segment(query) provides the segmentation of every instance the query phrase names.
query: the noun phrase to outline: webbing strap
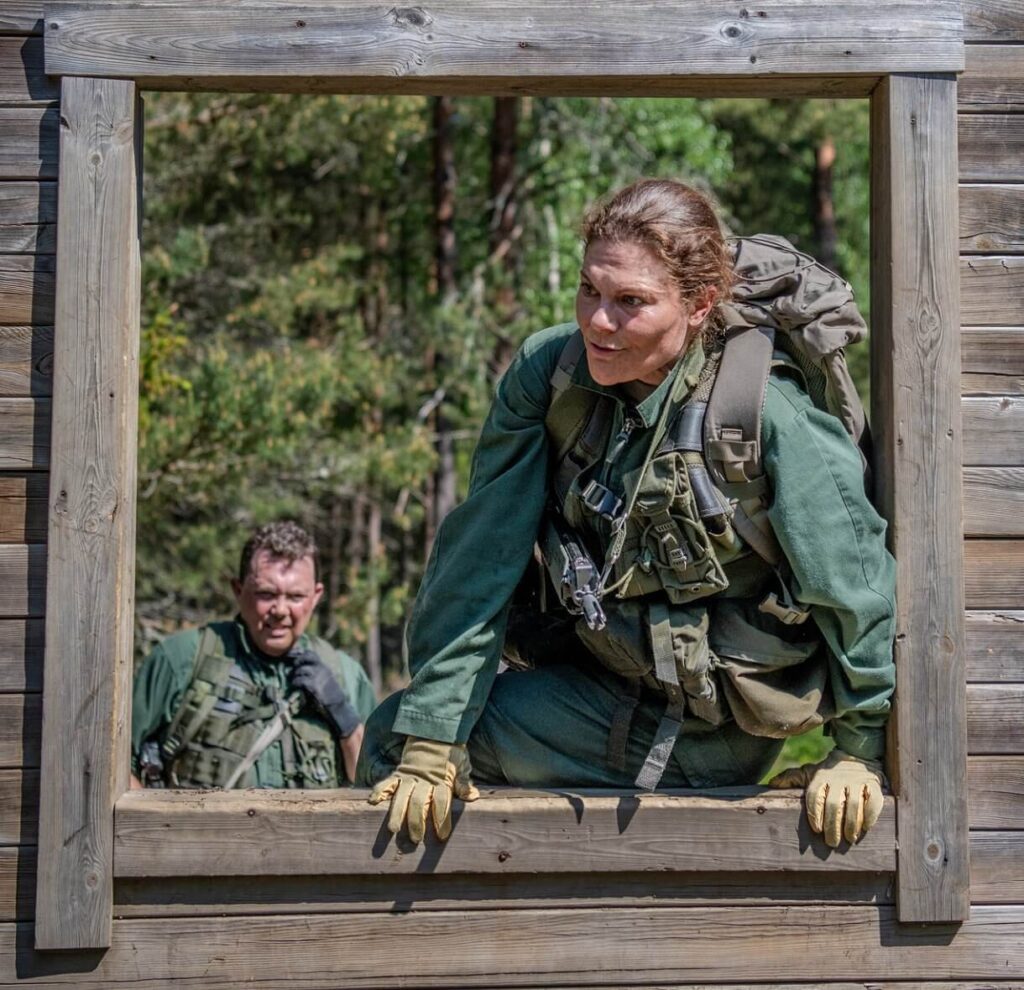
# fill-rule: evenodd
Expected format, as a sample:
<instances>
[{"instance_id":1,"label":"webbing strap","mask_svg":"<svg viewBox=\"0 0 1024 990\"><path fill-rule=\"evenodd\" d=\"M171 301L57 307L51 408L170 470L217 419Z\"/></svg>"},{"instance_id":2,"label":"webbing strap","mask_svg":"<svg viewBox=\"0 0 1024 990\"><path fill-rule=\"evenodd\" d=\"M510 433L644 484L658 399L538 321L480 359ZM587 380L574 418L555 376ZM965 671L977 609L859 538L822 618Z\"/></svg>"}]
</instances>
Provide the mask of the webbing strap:
<instances>
[{"instance_id":1,"label":"webbing strap","mask_svg":"<svg viewBox=\"0 0 1024 990\"><path fill-rule=\"evenodd\" d=\"M625 772L627 761L627 747L630 727L640 696L640 686L638 681L626 681L624 690L613 713L606 750L606 762L611 769Z\"/></svg>"},{"instance_id":2,"label":"webbing strap","mask_svg":"<svg viewBox=\"0 0 1024 990\"><path fill-rule=\"evenodd\" d=\"M208 625L202 632L193 661L193 676L182 703L171 722L161 749L164 759L173 759L195 736L213 709L229 679L234 662L223 654L219 637Z\"/></svg>"},{"instance_id":3,"label":"webbing strap","mask_svg":"<svg viewBox=\"0 0 1024 990\"><path fill-rule=\"evenodd\" d=\"M232 789L266 750L284 731L286 727L291 721L291 711L285 706L277 714L256 739L250 748L224 785L224 789Z\"/></svg>"},{"instance_id":4,"label":"webbing strap","mask_svg":"<svg viewBox=\"0 0 1024 990\"><path fill-rule=\"evenodd\" d=\"M658 786L670 759L682 727L683 717L683 703L681 691L676 687L677 699L671 700L659 724L653 743L644 763L635 781L635 786L639 789L653 791Z\"/></svg>"},{"instance_id":5,"label":"webbing strap","mask_svg":"<svg viewBox=\"0 0 1024 990\"><path fill-rule=\"evenodd\" d=\"M667 601L652 601L649 606L649 624L653 656L655 665L655 675L660 683L678 687L679 683L673 646L671 621Z\"/></svg>"}]
</instances>

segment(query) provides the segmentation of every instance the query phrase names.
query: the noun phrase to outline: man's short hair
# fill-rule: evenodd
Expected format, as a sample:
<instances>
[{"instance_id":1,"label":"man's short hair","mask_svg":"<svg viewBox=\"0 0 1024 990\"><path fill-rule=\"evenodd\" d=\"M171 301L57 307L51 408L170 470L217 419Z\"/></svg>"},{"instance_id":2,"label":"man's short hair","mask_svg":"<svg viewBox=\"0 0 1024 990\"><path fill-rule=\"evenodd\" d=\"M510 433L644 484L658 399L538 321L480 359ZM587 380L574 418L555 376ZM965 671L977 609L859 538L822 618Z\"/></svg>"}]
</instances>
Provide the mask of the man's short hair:
<instances>
[{"instance_id":1,"label":"man's short hair","mask_svg":"<svg viewBox=\"0 0 1024 990\"><path fill-rule=\"evenodd\" d=\"M253 532L242 549L239 568L239 580L244 582L251 571L253 557L260 551L265 551L274 557L286 560L290 563L309 557L313 559L314 577L318 578L319 568L318 549L312 536L294 521L278 521L261 526Z\"/></svg>"}]
</instances>

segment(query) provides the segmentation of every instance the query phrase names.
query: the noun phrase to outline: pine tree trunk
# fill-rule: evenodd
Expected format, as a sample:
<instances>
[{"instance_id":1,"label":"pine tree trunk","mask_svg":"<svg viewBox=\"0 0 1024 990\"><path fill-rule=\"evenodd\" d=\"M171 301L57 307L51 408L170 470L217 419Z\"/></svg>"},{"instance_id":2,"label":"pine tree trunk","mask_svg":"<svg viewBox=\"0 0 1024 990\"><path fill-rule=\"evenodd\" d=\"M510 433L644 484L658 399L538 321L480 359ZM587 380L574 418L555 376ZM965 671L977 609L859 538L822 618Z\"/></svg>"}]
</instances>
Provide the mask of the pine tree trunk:
<instances>
[{"instance_id":1,"label":"pine tree trunk","mask_svg":"<svg viewBox=\"0 0 1024 990\"><path fill-rule=\"evenodd\" d=\"M499 376L507 369L514 352L514 341L501 330L516 316L517 230L517 174L516 163L518 144L519 99L515 97L497 97L494 101L491 141L490 196L492 207L490 230L490 255L495 264L492 277L497 281L492 303L494 320L500 329L493 355L494 373Z\"/></svg>"},{"instance_id":2,"label":"pine tree trunk","mask_svg":"<svg viewBox=\"0 0 1024 990\"><path fill-rule=\"evenodd\" d=\"M381 586L381 564L383 556L382 531L382 513L379 500L375 496L369 503L367 526L367 559L370 582L370 597L368 605L368 623L365 658L367 671L376 692L380 694L383 682L382 674L380 610Z\"/></svg>"},{"instance_id":3,"label":"pine tree trunk","mask_svg":"<svg viewBox=\"0 0 1024 990\"><path fill-rule=\"evenodd\" d=\"M817 260L831 269L837 270L837 236L833 195L833 166L836 155L835 144L830 136L824 136L817 145L815 151L815 164L812 177L812 215L817 256Z\"/></svg>"}]
</instances>

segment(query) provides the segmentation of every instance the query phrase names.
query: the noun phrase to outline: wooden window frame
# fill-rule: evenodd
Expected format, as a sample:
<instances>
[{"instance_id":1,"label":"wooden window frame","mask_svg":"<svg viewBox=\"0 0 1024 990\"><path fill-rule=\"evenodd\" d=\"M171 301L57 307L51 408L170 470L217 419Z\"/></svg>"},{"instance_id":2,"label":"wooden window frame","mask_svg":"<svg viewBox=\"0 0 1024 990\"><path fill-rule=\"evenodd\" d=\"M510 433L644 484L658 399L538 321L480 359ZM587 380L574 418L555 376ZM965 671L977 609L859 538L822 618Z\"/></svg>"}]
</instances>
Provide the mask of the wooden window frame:
<instances>
[{"instance_id":1,"label":"wooden window frame","mask_svg":"<svg viewBox=\"0 0 1024 990\"><path fill-rule=\"evenodd\" d=\"M216 3L145 0L134 5L90 3L47 10L44 25L47 74L61 77L59 208L36 947L59 949L106 947L111 939L114 877L452 872L813 870L896 871L900 921L953 921L967 918L966 713L962 569L959 308L957 254L956 75L965 65L958 0L760 0L755 9L726 13L716 0L631 6L618 0L594 0L583 30L576 3L464 0L407 8L353 0ZM497 791L465 811L448 843L406 849L384 832L381 813L353 792L128 792L139 338L142 89L506 95L870 97L872 112L872 368L878 492L898 567L897 702L888 760L895 794L881 822L856 848L834 855L806 830L797 795L741 790L646 795Z\"/></svg>"}]
</instances>

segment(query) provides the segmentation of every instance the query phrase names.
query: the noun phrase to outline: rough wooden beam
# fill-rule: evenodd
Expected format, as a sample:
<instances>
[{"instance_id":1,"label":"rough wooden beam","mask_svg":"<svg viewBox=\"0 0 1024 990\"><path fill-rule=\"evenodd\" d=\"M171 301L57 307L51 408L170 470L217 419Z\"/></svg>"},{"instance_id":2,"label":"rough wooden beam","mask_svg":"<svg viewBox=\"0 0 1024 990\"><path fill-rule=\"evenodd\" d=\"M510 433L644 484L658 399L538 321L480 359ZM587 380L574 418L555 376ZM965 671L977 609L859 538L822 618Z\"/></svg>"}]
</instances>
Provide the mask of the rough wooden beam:
<instances>
[{"instance_id":1,"label":"rough wooden beam","mask_svg":"<svg viewBox=\"0 0 1024 990\"><path fill-rule=\"evenodd\" d=\"M961 114L957 129L959 146L960 178L966 182L988 181L997 182L1024 181L1024 116L1012 114L979 114Z\"/></svg>"},{"instance_id":2,"label":"rough wooden beam","mask_svg":"<svg viewBox=\"0 0 1024 990\"><path fill-rule=\"evenodd\" d=\"M117 876L274 875L315 872L348 875L408 873L491 873L665 871L892 870L895 862L892 802L878 825L855 848L837 855L808 831L798 793L755 792L748 789L716 796L615 795L497 791L473 805L460 808L451 840L414 848L386 832L381 811L365 804L366 793L350 792L292 794L266 791L204 793L157 791L127 793L117 804L115 822L115 863Z\"/></svg>"},{"instance_id":3,"label":"rough wooden beam","mask_svg":"<svg viewBox=\"0 0 1024 990\"><path fill-rule=\"evenodd\" d=\"M44 73L44 52L42 38L0 37L0 103L35 103L56 101L59 95L59 83Z\"/></svg>"},{"instance_id":4,"label":"rough wooden beam","mask_svg":"<svg viewBox=\"0 0 1024 990\"><path fill-rule=\"evenodd\" d=\"M725 8L716 0L692 0L685 4L591 0L584 19L577 3L566 0L510 0L499 5L485 0L442 0L413 8L354 0L344 3L322 1L287 5L187 4L140 9L128 4L84 4L79 8L59 7L46 16L46 72L136 79L141 86L173 88L288 80L303 77L305 86L338 84L365 92L435 92L470 83L482 93L513 79L519 87L531 79L544 79L546 92L555 93L569 80L593 80L614 96L618 77L710 76L763 77L767 92L772 76L874 76L893 71L956 72L963 68L962 20L959 2L899 0L762 0L753 8Z\"/></svg>"},{"instance_id":5,"label":"rough wooden beam","mask_svg":"<svg viewBox=\"0 0 1024 990\"><path fill-rule=\"evenodd\" d=\"M964 535L970 537L1024 537L1024 468L1010 467L1006 468L964 468Z\"/></svg>"},{"instance_id":6,"label":"rough wooden beam","mask_svg":"<svg viewBox=\"0 0 1024 990\"><path fill-rule=\"evenodd\" d=\"M0 845L15 845L35 842L38 817L38 772L34 770L17 770L0 770Z\"/></svg>"},{"instance_id":7,"label":"rough wooden beam","mask_svg":"<svg viewBox=\"0 0 1024 990\"><path fill-rule=\"evenodd\" d=\"M974 395L1015 396L1024 393L1024 327L964 327L961 334L962 392L965 396Z\"/></svg>"},{"instance_id":8,"label":"rough wooden beam","mask_svg":"<svg viewBox=\"0 0 1024 990\"><path fill-rule=\"evenodd\" d=\"M960 248L962 253L1024 254L1024 185L997 184L993 185L961 185L960 190Z\"/></svg>"},{"instance_id":9,"label":"rough wooden beam","mask_svg":"<svg viewBox=\"0 0 1024 990\"><path fill-rule=\"evenodd\" d=\"M1022 323L1021 300L1024 296L1024 256L965 256L960 259L960 275L962 319L965 325L980 326L995 326L1016 325Z\"/></svg>"},{"instance_id":10,"label":"rough wooden beam","mask_svg":"<svg viewBox=\"0 0 1024 990\"><path fill-rule=\"evenodd\" d=\"M843 968L843 990L862 990L867 986L897 990L948 990L941 981L963 980L963 990L1000 987L990 974L1007 975L1006 990L1018 990L1024 966L1024 918L1018 906L980 906L963 926L901 926L891 908L869 905L824 912L820 906L712 907L701 905L690 908L620 908L505 911L396 911L359 914L134 919L116 922L111 952L82 959L77 968L27 947L24 929L0 925L0 985L22 981L92 990L146 984L191 990L237 986L259 990L326 990L412 986L423 988L573 986L620 988L635 985L700 988L735 983L794 988L798 982L824 990L834 985L821 977L830 959Z\"/></svg>"},{"instance_id":11,"label":"rough wooden beam","mask_svg":"<svg viewBox=\"0 0 1024 990\"><path fill-rule=\"evenodd\" d=\"M891 544L897 562L896 715L894 730L899 845L898 902L902 921L951 921L966 918L969 911L967 817L965 779L966 751L961 510L960 352L957 278L956 78L890 76L872 97L872 303L873 425L877 432L876 460L881 508L890 522Z\"/></svg>"},{"instance_id":12,"label":"rough wooden beam","mask_svg":"<svg viewBox=\"0 0 1024 990\"><path fill-rule=\"evenodd\" d=\"M24 325L35 324L48 325L53 323L54 289L54 257L42 255L0 255L0 325Z\"/></svg>"},{"instance_id":13,"label":"rough wooden beam","mask_svg":"<svg viewBox=\"0 0 1024 990\"><path fill-rule=\"evenodd\" d=\"M0 398L0 470L43 470L49 465L50 421L50 399L13 398Z\"/></svg>"},{"instance_id":14,"label":"rough wooden beam","mask_svg":"<svg viewBox=\"0 0 1024 990\"><path fill-rule=\"evenodd\" d=\"M1021 581L1021 575L1024 571L1024 540L1006 539L971 539L964 542L964 566L966 602L969 608L980 610L1018 610L1024 608L1024 585Z\"/></svg>"},{"instance_id":15,"label":"rough wooden beam","mask_svg":"<svg viewBox=\"0 0 1024 990\"><path fill-rule=\"evenodd\" d=\"M57 177L57 167L59 112L56 108L24 107L0 107L0 180L37 179L52 179Z\"/></svg>"},{"instance_id":16,"label":"rough wooden beam","mask_svg":"<svg viewBox=\"0 0 1024 990\"><path fill-rule=\"evenodd\" d=\"M34 182L0 182L0 253L27 254L53 254L56 244L56 184L51 182Z\"/></svg>"},{"instance_id":17,"label":"rough wooden beam","mask_svg":"<svg viewBox=\"0 0 1024 990\"><path fill-rule=\"evenodd\" d=\"M973 42L1024 42L1024 5L1021 0L964 0L965 38Z\"/></svg>"},{"instance_id":18,"label":"rough wooden beam","mask_svg":"<svg viewBox=\"0 0 1024 990\"><path fill-rule=\"evenodd\" d=\"M973 466L1013 466L1024 464L1024 396L1009 395L969 397L962 399L962 415L964 439L963 464Z\"/></svg>"},{"instance_id":19,"label":"rough wooden beam","mask_svg":"<svg viewBox=\"0 0 1024 990\"><path fill-rule=\"evenodd\" d=\"M0 617L17 618L41 616L44 610L46 581L46 548L41 545L0 545Z\"/></svg>"},{"instance_id":20,"label":"rough wooden beam","mask_svg":"<svg viewBox=\"0 0 1024 990\"><path fill-rule=\"evenodd\" d=\"M971 810L971 830L987 829L1004 830L1019 829L1024 817L1024 755L1004 756L971 756L968 761L968 775Z\"/></svg>"},{"instance_id":21,"label":"rough wooden beam","mask_svg":"<svg viewBox=\"0 0 1024 990\"><path fill-rule=\"evenodd\" d=\"M1014 755L1024 753L1024 684L970 684L968 688L968 736L971 755Z\"/></svg>"},{"instance_id":22,"label":"rough wooden beam","mask_svg":"<svg viewBox=\"0 0 1024 990\"><path fill-rule=\"evenodd\" d=\"M41 700L39 694L0 694L0 769L21 769L38 767L40 756L40 736Z\"/></svg>"},{"instance_id":23,"label":"rough wooden beam","mask_svg":"<svg viewBox=\"0 0 1024 990\"><path fill-rule=\"evenodd\" d=\"M967 673L969 681L984 682L1024 682L1024 611L1001 610L997 611L971 611L966 614Z\"/></svg>"},{"instance_id":24,"label":"rough wooden beam","mask_svg":"<svg viewBox=\"0 0 1024 990\"><path fill-rule=\"evenodd\" d=\"M36 944L40 948L94 948L108 945L111 931L113 805L127 786L134 568L140 269L139 243L140 187L136 89L132 82L70 78L62 83L57 302L55 320L53 427L47 600L55 605L46 612L43 737Z\"/></svg>"},{"instance_id":25,"label":"rough wooden beam","mask_svg":"<svg viewBox=\"0 0 1024 990\"><path fill-rule=\"evenodd\" d=\"M53 327L0 326L0 397L29 397L50 396L52 387Z\"/></svg>"},{"instance_id":26,"label":"rough wooden beam","mask_svg":"<svg viewBox=\"0 0 1024 990\"><path fill-rule=\"evenodd\" d=\"M958 108L960 112L1018 112L1024 109L1024 46L996 45L972 45L966 48L966 70L959 80L958 91Z\"/></svg>"},{"instance_id":27,"label":"rough wooden beam","mask_svg":"<svg viewBox=\"0 0 1024 990\"><path fill-rule=\"evenodd\" d=\"M0 475L0 544L23 544L44 542L46 536L48 475L41 473L13 475ZM0 653L0 666L4 662Z\"/></svg>"}]
</instances>

